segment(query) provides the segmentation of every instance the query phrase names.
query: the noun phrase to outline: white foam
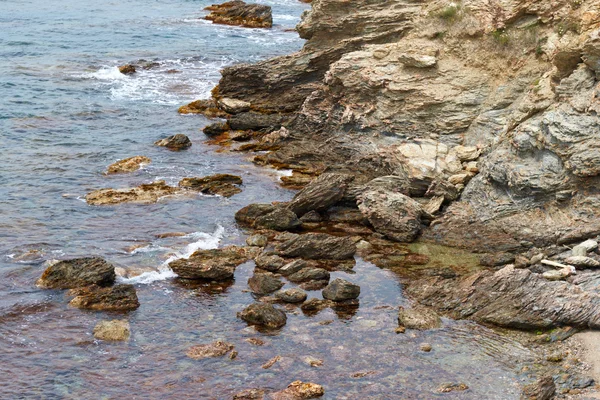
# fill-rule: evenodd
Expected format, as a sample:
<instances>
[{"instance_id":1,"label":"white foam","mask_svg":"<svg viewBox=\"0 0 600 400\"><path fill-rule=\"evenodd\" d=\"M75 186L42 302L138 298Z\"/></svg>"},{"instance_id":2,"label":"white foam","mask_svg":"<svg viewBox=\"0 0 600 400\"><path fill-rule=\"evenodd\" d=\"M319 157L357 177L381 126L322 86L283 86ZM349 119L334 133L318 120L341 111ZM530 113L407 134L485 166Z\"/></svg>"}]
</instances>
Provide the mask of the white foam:
<instances>
[{"instance_id":1,"label":"white foam","mask_svg":"<svg viewBox=\"0 0 600 400\"><path fill-rule=\"evenodd\" d=\"M86 74L82 77L92 78L105 81L121 81L127 79L127 76L123 74L119 71L118 67L104 67L95 72Z\"/></svg>"}]
</instances>

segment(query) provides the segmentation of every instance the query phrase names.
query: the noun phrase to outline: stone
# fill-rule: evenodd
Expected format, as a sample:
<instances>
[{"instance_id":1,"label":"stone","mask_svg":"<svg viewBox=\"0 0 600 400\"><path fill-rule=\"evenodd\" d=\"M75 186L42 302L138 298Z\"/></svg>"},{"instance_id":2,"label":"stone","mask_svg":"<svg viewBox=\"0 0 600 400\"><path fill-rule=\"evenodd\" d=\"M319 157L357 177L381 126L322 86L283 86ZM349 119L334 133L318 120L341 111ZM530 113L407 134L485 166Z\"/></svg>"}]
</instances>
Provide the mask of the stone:
<instances>
[{"instance_id":1,"label":"stone","mask_svg":"<svg viewBox=\"0 0 600 400\"><path fill-rule=\"evenodd\" d=\"M120 189L102 189L93 191L87 194L85 198L87 203L91 205L113 205L123 203L154 203L166 196L174 195L180 193L180 189L167 185L165 181L157 181L149 184L143 184L137 187Z\"/></svg>"},{"instance_id":2,"label":"stone","mask_svg":"<svg viewBox=\"0 0 600 400\"><path fill-rule=\"evenodd\" d=\"M303 303L301 306L301 310L305 312L317 312L329 307L330 307L336 303L329 300L323 299L311 298Z\"/></svg>"},{"instance_id":3,"label":"stone","mask_svg":"<svg viewBox=\"0 0 600 400\"><path fill-rule=\"evenodd\" d=\"M342 199L349 184L355 177L346 174L330 173L324 173L318 177L299 192L294 197L287 206L291 210L299 217L311 211L318 211L325 210L332 206Z\"/></svg>"},{"instance_id":4,"label":"stone","mask_svg":"<svg viewBox=\"0 0 600 400\"><path fill-rule=\"evenodd\" d=\"M530 400L550 400L555 398L556 390L556 386L551 375L538 379L535 383L525 386L523 390L523 394L522 398Z\"/></svg>"},{"instance_id":5,"label":"stone","mask_svg":"<svg viewBox=\"0 0 600 400\"><path fill-rule=\"evenodd\" d=\"M226 112L218 108L216 102L213 100L196 100L186 105L182 106L177 111L182 114L201 114L209 118L225 118L229 115Z\"/></svg>"},{"instance_id":6,"label":"stone","mask_svg":"<svg viewBox=\"0 0 600 400\"><path fill-rule=\"evenodd\" d=\"M478 159L481 154L481 150L474 146L457 146L452 149L456 154L457 158L462 162L474 161Z\"/></svg>"},{"instance_id":7,"label":"stone","mask_svg":"<svg viewBox=\"0 0 600 400\"><path fill-rule=\"evenodd\" d=\"M248 389L238 392L233 395L233 400L263 400L265 395L265 391L266 390L253 388L254 389Z\"/></svg>"},{"instance_id":8,"label":"stone","mask_svg":"<svg viewBox=\"0 0 600 400\"><path fill-rule=\"evenodd\" d=\"M250 324L262 326L269 328L280 328L286 324L287 320L287 316L283 311L279 310L270 304L258 303L254 303L245 308L244 310L238 313L238 317Z\"/></svg>"},{"instance_id":9,"label":"stone","mask_svg":"<svg viewBox=\"0 0 600 400\"><path fill-rule=\"evenodd\" d=\"M237 185L241 185L243 183L241 177L229 174L217 174L204 177L183 178L177 186L190 190L198 191L205 194L218 195L225 197L230 197L242 191Z\"/></svg>"},{"instance_id":10,"label":"stone","mask_svg":"<svg viewBox=\"0 0 600 400\"><path fill-rule=\"evenodd\" d=\"M438 387L437 391L441 393L447 393L455 391L464 391L469 389L469 386L463 383L458 383L448 382L442 384Z\"/></svg>"},{"instance_id":11,"label":"stone","mask_svg":"<svg viewBox=\"0 0 600 400\"><path fill-rule=\"evenodd\" d=\"M448 178L448 182L456 186L457 185L466 185L473 175L469 173L459 173L461 174L456 174L451 176Z\"/></svg>"},{"instance_id":12,"label":"stone","mask_svg":"<svg viewBox=\"0 0 600 400\"><path fill-rule=\"evenodd\" d=\"M564 262L570 265L574 266L578 268L596 268L600 267L600 262L595 259L585 256L570 256L565 259Z\"/></svg>"},{"instance_id":13,"label":"stone","mask_svg":"<svg viewBox=\"0 0 600 400\"><path fill-rule=\"evenodd\" d=\"M307 294L304 290L297 288L288 288L290 289L280 290L273 295L280 300L287 303L300 303L304 302L307 298Z\"/></svg>"},{"instance_id":14,"label":"stone","mask_svg":"<svg viewBox=\"0 0 600 400\"><path fill-rule=\"evenodd\" d=\"M203 129L203 133L209 137L213 137L218 136L230 130L230 128L228 122L215 122L204 127Z\"/></svg>"},{"instance_id":15,"label":"stone","mask_svg":"<svg viewBox=\"0 0 600 400\"><path fill-rule=\"evenodd\" d=\"M550 281L556 281L563 280L567 278L572 275L572 273L571 269L567 268L562 268L560 269L550 270L543 273L542 277Z\"/></svg>"},{"instance_id":16,"label":"stone","mask_svg":"<svg viewBox=\"0 0 600 400\"><path fill-rule=\"evenodd\" d=\"M300 221L304 223L318 223L323 221L322 217L317 211L313 210L308 212L301 217L300 216Z\"/></svg>"},{"instance_id":17,"label":"stone","mask_svg":"<svg viewBox=\"0 0 600 400\"><path fill-rule=\"evenodd\" d=\"M121 284L109 287L90 286L77 289L71 289L70 294L75 296L68 304L77 308L94 310L99 311L130 311L138 308L140 304L137 297L136 291L133 285L125 284Z\"/></svg>"},{"instance_id":18,"label":"stone","mask_svg":"<svg viewBox=\"0 0 600 400\"><path fill-rule=\"evenodd\" d=\"M297 228L302 224L295 213L285 208L276 208L274 211L256 218L253 226L258 229L267 229L281 231L292 230Z\"/></svg>"},{"instance_id":19,"label":"stone","mask_svg":"<svg viewBox=\"0 0 600 400\"><path fill-rule=\"evenodd\" d=\"M573 256L587 256L587 252L588 253L597 249L598 247L598 242L594 240L590 239L587 240L573 247L572 252Z\"/></svg>"},{"instance_id":20,"label":"stone","mask_svg":"<svg viewBox=\"0 0 600 400\"><path fill-rule=\"evenodd\" d=\"M431 352L432 348L431 344L427 343L421 343L419 347L421 351L426 352Z\"/></svg>"},{"instance_id":21,"label":"stone","mask_svg":"<svg viewBox=\"0 0 600 400\"><path fill-rule=\"evenodd\" d=\"M271 28L273 23L271 7L259 4L247 4L243 1L239 0L234 0L204 8L212 12L204 18L218 24L234 25L252 28Z\"/></svg>"},{"instance_id":22,"label":"stone","mask_svg":"<svg viewBox=\"0 0 600 400\"><path fill-rule=\"evenodd\" d=\"M276 207L271 204L267 204L255 203L242 208L235 213L235 219L239 224L249 226L253 226L253 225L257 218L275 211Z\"/></svg>"},{"instance_id":23,"label":"stone","mask_svg":"<svg viewBox=\"0 0 600 400\"><path fill-rule=\"evenodd\" d=\"M426 191L424 195L427 198L433 198L443 196L445 201L448 202L455 201L459 196L458 191L454 185L446 181L434 180L429 186Z\"/></svg>"},{"instance_id":24,"label":"stone","mask_svg":"<svg viewBox=\"0 0 600 400\"><path fill-rule=\"evenodd\" d=\"M246 244L249 246L264 247L268 244L268 238L264 235L260 234L256 234L256 235L249 236L246 240Z\"/></svg>"},{"instance_id":25,"label":"stone","mask_svg":"<svg viewBox=\"0 0 600 400\"><path fill-rule=\"evenodd\" d=\"M248 284L252 292L256 294L262 295L271 293L276 291L283 287L284 283L278 278L273 274L269 272L259 273L255 272L253 276L248 280Z\"/></svg>"},{"instance_id":26,"label":"stone","mask_svg":"<svg viewBox=\"0 0 600 400\"><path fill-rule=\"evenodd\" d=\"M181 278L188 279L214 280L218 281L231 279L233 278L236 267L248 260L248 256L239 248L235 246L230 246L220 249L198 250L187 259L182 258L169 263L169 267Z\"/></svg>"},{"instance_id":27,"label":"stone","mask_svg":"<svg viewBox=\"0 0 600 400\"><path fill-rule=\"evenodd\" d=\"M108 341L127 341L130 337L130 323L126 320L112 320L110 321L101 321L95 326L93 330L93 334L96 339Z\"/></svg>"},{"instance_id":28,"label":"stone","mask_svg":"<svg viewBox=\"0 0 600 400\"><path fill-rule=\"evenodd\" d=\"M147 157L143 156L136 156L117 161L109 166L106 173L109 174L113 174L133 172L140 169L143 166L151 163L151 159Z\"/></svg>"},{"instance_id":29,"label":"stone","mask_svg":"<svg viewBox=\"0 0 600 400\"><path fill-rule=\"evenodd\" d=\"M208 358L221 357L225 355L234 349L234 345L230 343L218 340L212 343L192 346L187 350L186 355L190 358L197 360Z\"/></svg>"},{"instance_id":30,"label":"stone","mask_svg":"<svg viewBox=\"0 0 600 400\"><path fill-rule=\"evenodd\" d=\"M435 56L418 54L403 53L398 56L398 61L408 67L419 68L428 68L436 66L437 60Z\"/></svg>"},{"instance_id":31,"label":"stone","mask_svg":"<svg viewBox=\"0 0 600 400\"><path fill-rule=\"evenodd\" d=\"M282 266L278 269L278 273L279 273L284 276L288 276L293 274L309 266L309 264L306 260L299 259L286 264Z\"/></svg>"},{"instance_id":32,"label":"stone","mask_svg":"<svg viewBox=\"0 0 600 400\"><path fill-rule=\"evenodd\" d=\"M178 134L159 140L154 143L157 146L165 147L171 150L177 151L186 149L192 146L192 142L186 135L182 134Z\"/></svg>"},{"instance_id":33,"label":"stone","mask_svg":"<svg viewBox=\"0 0 600 400\"><path fill-rule=\"evenodd\" d=\"M220 98L217 102L218 106L226 112L231 114L235 114L243 112L249 111L251 104L248 102L242 100L238 100L230 98Z\"/></svg>"},{"instance_id":34,"label":"stone","mask_svg":"<svg viewBox=\"0 0 600 400\"><path fill-rule=\"evenodd\" d=\"M120 73L127 75L130 75L135 73L136 71L135 65L127 64L126 65L120 66L118 68Z\"/></svg>"},{"instance_id":35,"label":"stone","mask_svg":"<svg viewBox=\"0 0 600 400\"><path fill-rule=\"evenodd\" d=\"M69 289L91 285L106 286L112 285L115 281L116 277L114 266L101 258L95 257L88 257L61 261L49 266L42 275L36 282L36 286L46 289Z\"/></svg>"},{"instance_id":36,"label":"stone","mask_svg":"<svg viewBox=\"0 0 600 400\"><path fill-rule=\"evenodd\" d=\"M271 394L272 400L296 400L311 399L323 396L325 392L323 386L316 384L307 382L297 381L293 381L287 388L282 391Z\"/></svg>"},{"instance_id":37,"label":"stone","mask_svg":"<svg viewBox=\"0 0 600 400\"><path fill-rule=\"evenodd\" d=\"M376 232L380 233L392 240L400 242L411 242L415 240L419 234L422 228L421 217L423 214L423 210L420 204L404 194L398 193L376 190L362 193L359 198L359 209L372 225Z\"/></svg>"},{"instance_id":38,"label":"stone","mask_svg":"<svg viewBox=\"0 0 600 400\"><path fill-rule=\"evenodd\" d=\"M304 268L297 272L287 276L287 279L291 282L298 283L312 281L328 281L330 277L330 273L326 270L321 268L316 268L308 267Z\"/></svg>"},{"instance_id":39,"label":"stone","mask_svg":"<svg viewBox=\"0 0 600 400\"><path fill-rule=\"evenodd\" d=\"M398 315L398 325L407 328L405 329L426 330L440 328L442 324L440 317L432 310L426 307L418 306L419 305L409 308L400 307Z\"/></svg>"},{"instance_id":40,"label":"stone","mask_svg":"<svg viewBox=\"0 0 600 400\"><path fill-rule=\"evenodd\" d=\"M342 301L354 299L358 298L360 294L360 287L346 280L339 278L334 279L322 292L323 298L334 301Z\"/></svg>"},{"instance_id":41,"label":"stone","mask_svg":"<svg viewBox=\"0 0 600 400\"><path fill-rule=\"evenodd\" d=\"M322 233L306 233L308 234L299 235L280 244L275 247L275 253L280 256L285 257L299 257L305 259L320 259L341 260L353 258L356 251L355 241L349 237L338 237Z\"/></svg>"},{"instance_id":42,"label":"stone","mask_svg":"<svg viewBox=\"0 0 600 400\"><path fill-rule=\"evenodd\" d=\"M273 272L278 272L286 264L286 260L276 255L269 254L265 253L261 253L260 255L255 258L255 262L256 266L262 269Z\"/></svg>"}]
</instances>

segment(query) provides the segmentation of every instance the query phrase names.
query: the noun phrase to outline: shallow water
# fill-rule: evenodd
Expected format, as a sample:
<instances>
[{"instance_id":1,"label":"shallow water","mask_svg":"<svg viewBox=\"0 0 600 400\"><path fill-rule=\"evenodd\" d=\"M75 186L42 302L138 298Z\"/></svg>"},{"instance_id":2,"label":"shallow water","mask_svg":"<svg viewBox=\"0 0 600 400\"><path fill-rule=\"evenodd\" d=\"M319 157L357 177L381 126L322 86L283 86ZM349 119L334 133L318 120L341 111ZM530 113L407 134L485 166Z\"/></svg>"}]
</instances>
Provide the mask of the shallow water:
<instances>
[{"instance_id":1,"label":"shallow water","mask_svg":"<svg viewBox=\"0 0 600 400\"><path fill-rule=\"evenodd\" d=\"M360 307L353 313L338 313L328 309L309 317L296 308L288 309L288 324L276 334L255 332L234 315L254 300L245 285L254 265L250 262L238 268L235 281L228 285L181 283L164 266L167 260L188 255L196 249L243 242L244 234L234 225L233 212L249 203L287 200L294 194L277 185L279 173L255 167L241 155L215 153L200 130L208 121L202 117L177 115L177 106L206 96L219 79L219 68L238 62L250 62L299 49L303 42L291 31L306 5L294 0L260 1L273 6L276 26L271 31L218 26L199 19L210 2L177 0L114 2L35 0L28 2L1 0L0 9L0 280L0 398L13 398L231 398L232 393L252 386L280 390L296 379L324 384L327 399L426 399L439 397L463 399L518 399L520 376L515 373L514 360L528 361L532 356L518 345L472 323L447 321L441 330L395 334L397 305L407 305L396 275L359 260L354 274L334 273L361 284ZM83 311L69 308L63 292L38 290L34 284L46 260L98 254L121 267L151 269L157 272L134 279L142 307L126 315ZM88 191L105 187L127 187L162 179L173 185L185 176L202 176L214 173L234 173L244 177L244 192L229 199L213 196L165 199L157 204L91 208L82 199ZM98 321L109 318L128 318L132 327L132 339L125 344L95 341L90 331ZM184 355L190 346L222 339L235 344L239 357L194 361ZM102 174L113 161L135 155L149 156L154 162L136 173L109 177ZM155 140L180 132L192 138L193 148L177 154L152 145ZM129 77L119 74L115 66L142 59L159 64ZM467 383L469 391L440 394L435 390L443 382ZM185 232L186 236L157 239L155 235L167 232ZM268 370L260 366L277 354L283 358ZM311 367L306 361L307 356L324 360L323 367ZM258 348L244 340L256 336L267 342ZM421 352L418 345L427 340L435 349L430 353Z\"/></svg>"}]
</instances>

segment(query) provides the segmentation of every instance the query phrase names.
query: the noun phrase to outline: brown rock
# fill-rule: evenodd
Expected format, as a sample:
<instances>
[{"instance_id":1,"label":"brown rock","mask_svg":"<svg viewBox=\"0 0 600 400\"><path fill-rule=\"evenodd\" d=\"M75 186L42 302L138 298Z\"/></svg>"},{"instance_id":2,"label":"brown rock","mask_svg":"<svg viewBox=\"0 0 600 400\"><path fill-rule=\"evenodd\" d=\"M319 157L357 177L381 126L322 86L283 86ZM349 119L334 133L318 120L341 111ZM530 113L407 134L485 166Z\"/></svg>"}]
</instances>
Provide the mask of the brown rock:
<instances>
[{"instance_id":1,"label":"brown rock","mask_svg":"<svg viewBox=\"0 0 600 400\"><path fill-rule=\"evenodd\" d=\"M299 235L280 244L275 249L275 253L283 257L299 257L305 259L327 259L340 260L353 258L356 251L356 246L353 239L349 237L338 237L322 233L309 233L307 234Z\"/></svg>"},{"instance_id":2,"label":"brown rock","mask_svg":"<svg viewBox=\"0 0 600 400\"><path fill-rule=\"evenodd\" d=\"M224 111L220 110L217 105L213 100L197 100L188 104L179 108L178 112L182 114L202 114L209 118L225 118L229 115Z\"/></svg>"},{"instance_id":3,"label":"brown rock","mask_svg":"<svg viewBox=\"0 0 600 400\"><path fill-rule=\"evenodd\" d=\"M162 197L179 193L179 189L169 186L163 181L159 181L148 184L143 184L135 188L119 189L102 189L90 192L85 198L87 203L91 205L110 205L128 202L133 203L155 203Z\"/></svg>"},{"instance_id":4,"label":"brown rock","mask_svg":"<svg viewBox=\"0 0 600 400\"><path fill-rule=\"evenodd\" d=\"M263 326L269 328L279 328L285 325L287 321L287 315L282 311L277 309L270 304L258 303L254 303L247 307L241 312L238 313L238 317L251 324Z\"/></svg>"},{"instance_id":5,"label":"brown rock","mask_svg":"<svg viewBox=\"0 0 600 400\"><path fill-rule=\"evenodd\" d=\"M273 274L269 272L259 273L255 272L253 276L248 280L248 284L252 292L256 294L262 295L274 292L278 290L285 285L282 281Z\"/></svg>"},{"instance_id":6,"label":"brown rock","mask_svg":"<svg viewBox=\"0 0 600 400\"><path fill-rule=\"evenodd\" d=\"M194 346L190 347L186 353L187 357L197 360L207 358L219 357L223 356L234 349L235 346L233 344L225 342L219 340L212 343Z\"/></svg>"},{"instance_id":7,"label":"brown rock","mask_svg":"<svg viewBox=\"0 0 600 400\"><path fill-rule=\"evenodd\" d=\"M93 257L60 261L48 267L36 283L37 286L47 289L68 289L91 285L108 286L114 283L116 276L114 266L101 258Z\"/></svg>"},{"instance_id":8,"label":"brown rock","mask_svg":"<svg viewBox=\"0 0 600 400\"><path fill-rule=\"evenodd\" d=\"M130 75L135 73L136 71L135 65L127 64L126 65L120 66L118 68L120 73L127 75Z\"/></svg>"},{"instance_id":9,"label":"brown rock","mask_svg":"<svg viewBox=\"0 0 600 400\"><path fill-rule=\"evenodd\" d=\"M195 177L193 178L184 178L179 183L179 187L191 190L195 190L205 194L218 195L225 197L230 197L242 191L237 185L241 185L242 181L241 177L235 175L225 174L217 174L200 178Z\"/></svg>"},{"instance_id":10,"label":"brown rock","mask_svg":"<svg viewBox=\"0 0 600 400\"><path fill-rule=\"evenodd\" d=\"M307 297L307 293L303 290L299 288L288 288L290 289L280 290L274 294L276 298L284 302L291 303L301 303L305 301Z\"/></svg>"},{"instance_id":11,"label":"brown rock","mask_svg":"<svg viewBox=\"0 0 600 400\"><path fill-rule=\"evenodd\" d=\"M107 170L107 174L127 173L135 171L139 169L144 165L151 163L151 159L147 157L143 156L135 156L121 160L120 160L110 165Z\"/></svg>"},{"instance_id":12,"label":"brown rock","mask_svg":"<svg viewBox=\"0 0 600 400\"><path fill-rule=\"evenodd\" d=\"M236 221L240 224L249 226L253 226L253 225L257 218L275 211L276 207L271 204L265 204L255 203L242 208L236 212L235 217Z\"/></svg>"},{"instance_id":13,"label":"brown rock","mask_svg":"<svg viewBox=\"0 0 600 400\"><path fill-rule=\"evenodd\" d=\"M239 0L235 0L216 5L214 5L204 8L212 12L204 18L218 24L233 25L254 28L272 28L272 14L270 6L255 4L248 4Z\"/></svg>"},{"instance_id":14,"label":"brown rock","mask_svg":"<svg viewBox=\"0 0 600 400\"><path fill-rule=\"evenodd\" d=\"M323 291L322 294L325 299L331 300L336 302L350 300L358 298L360 294L360 287L346 280L339 278L337 278L330 283Z\"/></svg>"},{"instance_id":15,"label":"brown rock","mask_svg":"<svg viewBox=\"0 0 600 400\"><path fill-rule=\"evenodd\" d=\"M326 270L321 268L317 268L307 267L286 277L291 282L299 283L303 282L314 281L328 281L330 277L330 273Z\"/></svg>"},{"instance_id":16,"label":"brown rock","mask_svg":"<svg viewBox=\"0 0 600 400\"><path fill-rule=\"evenodd\" d=\"M130 335L130 323L126 320L112 320L110 321L102 321L97 324L94 329L93 332L95 338L100 340L111 341L125 341L129 339Z\"/></svg>"},{"instance_id":17,"label":"brown rock","mask_svg":"<svg viewBox=\"0 0 600 400\"><path fill-rule=\"evenodd\" d=\"M274 393L270 396L274 400L299 400L316 398L324 395L325 391L323 386L317 384L306 382L298 381L294 381L284 390L279 392Z\"/></svg>"},{"instance_id":18,"label":"brown rock","mask_svg":"<svg viewBox=\"0 0 600 400\"><path fill-rule=\"evenodd\" d=\"M95 286L90 286L78 289L72 289L70 293L76 296L68 303L72 306L83 309L99 310L104 311L128 311L137 309L140 305L133 285L125 284L121 284L106 288Z\"/></svg>"},{"instance_id":19,"label":"brown rock","mask_svg":"<svg viewBox=\"0 0 600 400\"><path fill-rule=\"evenodd\" d=\"M281 231L292 230L298 228L301 224L295 213L285 208L276 208L275 210L267 214L261 216L256 219L253 226L258 229L267 229Z\"/></svg>"},{"instance_id":20,"label":"brown rock","mask_svg":"<svg viewBox=\"0 0 600 400\"><path fill-rule=\"evenodd\" d=\"M171 150L177 151L186 149L192 146L192 142L186 135L182 134L177 134L167 138L159 140L154 143L157 146L165 147Z\"/></svg>"},{"instance_id":21,"label":"brown rock","mask_svg":"<svg viewBox=\"0 0 600 400\"><path fill-rule=\"evenodd\" d=\"M398 315L398 321L399 325L408 329L427 330L441 327L441 318L432 310L418 305L411 308L400 307Z\"/></svg>"},{"instance_id":22,"label":"brown rock","mask_svg":"<svg viewBox=\"0 0 600 400\"><path fill-rule=\"evenodd\" d=\"M237 393L233 395L233 400L262 400L264 399L265 391L262 389L247 389Z\"/></svg>"},{"instance_id":23,"label":"brown rock","mask_svg":"<svg viewBox=\"0 0 600 400\"><path fill-rule=\"evenodd\" d=\"M324 173L313 181L302 190L296 194L287 207L299 217L311 211L325 210L332 206L342 199L349 184L355 177L346 174L328 173Z\"/></svg>"},{"instance_id":24,"label":"brown rock","mask_svg":"<svg viewBox=\"0 0 600 400\"><path fill-rule=\"evenodd\" d=\"M224 280L233 278L235 268L249 259L242 249L234 246L230 246L222 249L198 250L187 259L181 259L170 262L169 266L180 278L189 279Z\"/></svg>"}]
</instances>

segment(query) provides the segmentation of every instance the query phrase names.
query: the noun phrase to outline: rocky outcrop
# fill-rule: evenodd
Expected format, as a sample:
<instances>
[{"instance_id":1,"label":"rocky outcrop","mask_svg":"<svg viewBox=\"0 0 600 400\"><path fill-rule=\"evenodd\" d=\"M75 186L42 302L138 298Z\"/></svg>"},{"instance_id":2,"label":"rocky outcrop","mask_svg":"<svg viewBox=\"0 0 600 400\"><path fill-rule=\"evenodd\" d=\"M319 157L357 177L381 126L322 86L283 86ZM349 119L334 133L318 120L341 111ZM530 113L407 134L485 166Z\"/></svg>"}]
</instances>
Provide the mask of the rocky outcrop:
<instances>
[{"instance_id":1,"label":"rocky outcrop","mask_svg":"<svg viewBox=\"0 0 600 400\"><path fill-rule=\"evenodd\" d=\"M117 189L102 189L93 191L86 195L86 202L91 205L111 205L123 203L155 203L162 197L176 194L181 191L177 188L167 185L165 181L158 181L148 184L143 184L135 188Z\"/></svg>"},{"instance_id":2,"label":"rocky outcrop","mask_svg":"<svg viewBox=\"0 0 600 400\"><path fill-rule=\"evenodd\" d=\"M69 294L75 296L68 304L77 308L101 311L129 311L137 309L140 305L137 296L136 291L133 285L125 284L121 284L110 287L89 286L84 288L72 289Z\"/></svg>"},{"instance_id":3,"label":"rocky outcrop","mask_svg":"<svg viewBox=\"0 0 600 400\"><path fill-rule=\"evenodd\" d=\"M181 259L170 262L169 267L181 278L187 279L220 280L232 279L237 266L247 261L248 257L243 250L234 246L232 246L221 249L203 250L199 250L194 253L187 259Z\"/></svg>"},{"instance_id":4,"label":"rocky outcrop","mask_svg":"<svg viewBox=\"0 0 600 400\"><path fill-rule=\"evenodd\" d=\"M130 335L130 323L126 320L111 320L109 321L101 321L94 327L93 334L96 339L108 341L125 341L129 339Z\"/></svg>"},{"instance_id":5,"label":"rocky outcrop","mask_svg":"<svg viewBox=\"0 0 600 400\"><path fill-rule=\"evenodd\" d=\"M227 2L207 7L204 9L212 12L204 18L215 23L229 25L234 25L252 28L271 28L273 23L272 18L271 6L255 4L247 4L243 1L239 0L234 0Z\"/></svg>"},{"instance_id":6,"label":"rocky outcrop","mask_svg":"<svg viewBox=\"0 0 600 400\"><path fill-rule=\"evenodd\" d=\"M178 185L182 188L198 191L205 194L218 195L225 197L230 197L243 191L237 186L243 184L241 177L229 174L217 174L200 178L195 177L193 178L185 178L180 181Z\"/></svg>"},{"instance_id":7,"label":"rocky outcrop","mask_svg":"<svg viewBox=\"0 0 600 400\"><path fill-rule=\"evenodd\" d=\"M105 286L109 286L113 284L116 278L115 267L103 259L96 257L90 257L86 258L82 258L60 261L48 267L36 283L39 287L47 289L71 289L90 285Z\"/></svg>"},{"instance_id":8,"label":"rocky outcrop","mask_svg":"<svg viewBox=\"0 0 600 400\"><path fill-rule=\"evenodd\" d=\"M159 140L154 143L157 146L165 147L169 149L169 150L178 151L186 149L192 146L192 142L186 135L182 134L177 134L172 136Z\"/></svg>"},{"instance_id":9,"label":"rocky outcrop","mask_svg":"<svg viewBox=\"0 0 600 400\"><path fill-rule=\"evenodd\" d=\"M120 160L110 165L107 169L107 174L111 174L126 173L135 171L146 165L151 163L151 159L147 157L143 156L135 156L121 160Z\"/></svg>"}]
</instances>

